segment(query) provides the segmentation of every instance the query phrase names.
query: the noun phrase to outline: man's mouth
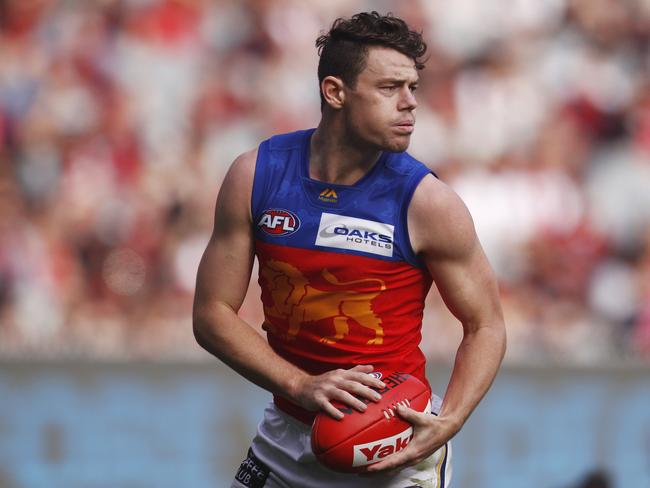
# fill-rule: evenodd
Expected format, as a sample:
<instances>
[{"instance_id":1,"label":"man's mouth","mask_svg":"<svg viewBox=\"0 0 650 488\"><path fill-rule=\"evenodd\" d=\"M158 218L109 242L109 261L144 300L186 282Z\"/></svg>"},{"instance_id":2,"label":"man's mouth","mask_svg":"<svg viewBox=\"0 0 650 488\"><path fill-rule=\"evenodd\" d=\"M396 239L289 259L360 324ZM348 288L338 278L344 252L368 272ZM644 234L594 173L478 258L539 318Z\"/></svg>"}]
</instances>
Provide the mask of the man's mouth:
<instances>
[{"instance_id":1,"label":"man's mouth","mask_svg":"<svg viewBox=\"0 0 650 488\"><path fill-rule=\"evenodd\" d=\"M399 122L393 126L400 130L400 132L408 133L412 133L414 129L414 121L405 121Z\"/></svg>"}]
</instances>

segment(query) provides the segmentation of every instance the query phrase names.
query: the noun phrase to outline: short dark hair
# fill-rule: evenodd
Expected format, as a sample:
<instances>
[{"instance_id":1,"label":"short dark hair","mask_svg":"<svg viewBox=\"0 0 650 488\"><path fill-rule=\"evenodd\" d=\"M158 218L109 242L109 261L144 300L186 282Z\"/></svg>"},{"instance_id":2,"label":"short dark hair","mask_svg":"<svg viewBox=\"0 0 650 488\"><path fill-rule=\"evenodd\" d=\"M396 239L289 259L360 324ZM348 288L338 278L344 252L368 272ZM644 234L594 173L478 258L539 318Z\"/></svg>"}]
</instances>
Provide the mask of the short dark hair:
<instances>
[{"instance_id":1,"label":"short dark hair","mask_svg":"<svg viewBox=\"0 0 650 488\"><path fill-rule=\"evenodd\" d=\"M423 57L427 49L421 33L411 30L405 21L391 14L381 15L377 11L357 13L349 19L339 18L335 20L329 32L318 37L316 41L319 56L318 75L319 87L325 77L334 76L341 78L346 85L354 87L358 76L365 67L369 46L379 46L392 48L414 60L416 69L420 70L424 68L424 62ZM321 92L321 107L325 102Z\"/></svg>"}]
</instances>

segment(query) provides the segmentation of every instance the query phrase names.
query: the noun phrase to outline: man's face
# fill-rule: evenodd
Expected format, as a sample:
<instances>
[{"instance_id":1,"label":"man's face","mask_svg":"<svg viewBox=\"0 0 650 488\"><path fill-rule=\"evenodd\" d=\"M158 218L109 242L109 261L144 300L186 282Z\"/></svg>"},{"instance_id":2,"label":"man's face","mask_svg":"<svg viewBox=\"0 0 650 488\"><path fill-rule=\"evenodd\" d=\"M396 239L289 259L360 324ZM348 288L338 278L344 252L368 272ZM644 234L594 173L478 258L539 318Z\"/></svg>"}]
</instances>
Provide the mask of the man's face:
<instances>
[{"instance_id":1,"label":"man's face","mask_svg":"<svg viewBox=\"0 0 650 488\"><path fill-rule=\"evenodd\" d=\"M413 59L393 49L381 47L370 47L368 53L365 69L358 75L355 87L344 86L346 97L343 109L350 135L362 143L387 151L398 152L406 150L409 144L411 134L414 130L416 102L413 94L418 82L418 74Z\"/></svg>"}]
</instances>

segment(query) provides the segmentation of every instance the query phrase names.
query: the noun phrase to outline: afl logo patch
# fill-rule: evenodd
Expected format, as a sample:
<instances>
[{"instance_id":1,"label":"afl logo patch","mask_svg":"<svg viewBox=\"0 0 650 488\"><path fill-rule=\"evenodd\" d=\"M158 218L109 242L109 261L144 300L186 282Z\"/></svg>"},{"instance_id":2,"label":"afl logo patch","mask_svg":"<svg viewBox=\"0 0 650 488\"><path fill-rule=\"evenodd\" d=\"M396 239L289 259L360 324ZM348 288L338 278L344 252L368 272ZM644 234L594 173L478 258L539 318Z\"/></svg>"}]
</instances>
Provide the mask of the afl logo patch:
<instances>
[{"instance_id":1,"label":"afl logo patch","mask_svg":"<svg viewBox=\"0 0 650 488\"><path fill-rule=\"evenodd\" d=\"M270 235L277 236L283 236L291 234L297 231L300 226L300 221L297 215L287 210L279 209L269 209L264 211L257 225L261 230Z\"/></svg>"}]
</instances>

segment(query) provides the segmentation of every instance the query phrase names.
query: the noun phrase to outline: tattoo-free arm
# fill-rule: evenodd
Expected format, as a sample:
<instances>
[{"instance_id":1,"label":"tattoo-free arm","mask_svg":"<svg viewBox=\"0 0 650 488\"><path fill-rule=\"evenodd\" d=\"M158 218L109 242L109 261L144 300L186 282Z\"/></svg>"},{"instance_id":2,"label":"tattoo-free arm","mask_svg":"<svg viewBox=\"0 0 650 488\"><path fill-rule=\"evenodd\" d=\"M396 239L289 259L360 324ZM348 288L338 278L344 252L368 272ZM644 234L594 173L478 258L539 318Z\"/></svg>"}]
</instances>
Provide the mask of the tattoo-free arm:
<instances>
[{"instance_id":1,"label":"tattoo-free arm","mask_svg":"<svg viewBox=\"0 0 650 488\"><path fill-rule=\"evenodd\" d=\"M196 340L202 347L258 386L285 397L309 410L321 410L338 419L344 415L330 403L334 399L361 410L366 410L367 406L354 395L376 400L377 395L369 386L381 388L382 383L366 373L372 371L372 366L360 365L348 370L335 370L314 377L276 354L263 337L239 317L237 313L244 299L249 283L254 257L254 245L250 204L256 156L256 151L251 151L237 158L226 175L217 199L213 232L199 265L193 311L193 326Z\"/></svg>"},{"instance_id":2,"label":"tattoo-free arm","mask_svg":"<svg viewBox=\"0 0 650 488\"><path fill-rule=\"evenodd\" d=\"M446 305L462 324L463 338L458 348L452 373L439 415L435 417L419 413L407 408L399 408L401 416L415 425L414 438L406 449L382 462L370 467L369 471L397 469L416 464L430 455L457 433L488 390L496 375L505 352L506 336L496 280L475 233L473 222L465 205L451 189L432 176L426 176L416 190L409 208L408 223L412 246L427 266Z\"/></svg>"},{"instance_id":3,"label":"tattoo-free arm","mask_svg":"<svg viewBox=\"0 0 650 488\"><path fill-rule=\"evenodd\" d=\"M295 384L304 373L275 354L261 335L237 315L248 288L254 257L254 249L250 209L250 200L256 155L254 151L243 154L235 160L224 179L217 199L213 232L202 257L198 270L193 312L193 326L196 340L202 347L254 383L272 392L291 397L295 388Z\"/></svg>"}]
</instances>

